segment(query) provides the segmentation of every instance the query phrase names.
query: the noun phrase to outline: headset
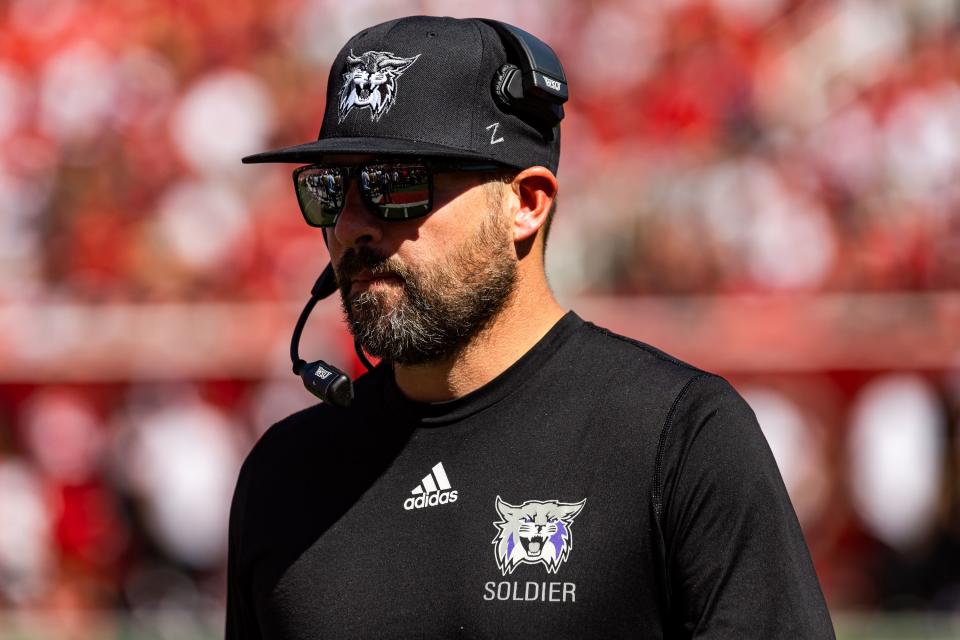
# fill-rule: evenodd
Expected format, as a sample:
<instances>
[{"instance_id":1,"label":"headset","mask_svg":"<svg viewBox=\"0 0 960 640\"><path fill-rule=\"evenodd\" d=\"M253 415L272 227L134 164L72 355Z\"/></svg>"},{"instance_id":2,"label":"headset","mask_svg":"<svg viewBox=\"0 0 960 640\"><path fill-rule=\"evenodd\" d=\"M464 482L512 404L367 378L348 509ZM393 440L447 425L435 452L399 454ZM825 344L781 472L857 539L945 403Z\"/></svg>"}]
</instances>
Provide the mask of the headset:
<instances>
[{"instance_id":1,"label":"headset","mask_svg":"<svg viewBox=\"0 0 960 640\"><path fill-rule=\"evenodd\" d=\"M508 63L501 66L493 78L491 88L495 99L503 109L534 125L550 140L564 115L563 105L568 99L567 82L559 59L549 45L523 30L509 24L493 20L482 19L496 31L507 50L508 58L519 64ZM299 376L307 390L325 403L341 407L350 406L354 396L352 380L346 373L322 360L307 362L299 357L299 342L308 318L317 303L335 293L338 287L332 265L328 264L311 289L311 296L300 314L291 339L290 355L294 374ZM365 355L359 342L354 340L356 355L368 371L374 367Z\"/></svg>"},{"instance_id":2,"label":"headset","mask_svg":"<svg viewBox=\"0 0 960 640\"><path fill-rule=\"evenodd\" d=\"M494 76L492 87L495 99L507 111L538 124L545 125L544 129L551 131L564 117L563 105L568 99L567 83L563 69L558 57L547 44L525 31L515 26L494 20L481 20L496 30L507 50L508 57L518 62L520 66L510 63L504 64Z\"/></svg>"},{"instance_id":3,"label":"headset","mask_svg":"<svg viewBox=\"0 0 960 640\"><path fill-rule=\"evenodd\" d=\"M342 407L348 407L353 398L353 385L349 376L339 369L322 360L313 361L309 363L299 357L299 342L308 317L317 303L333 294L338 288L332 266L329 262L311 289L311 295L299 317L292 336L290 350L293 372L300 377L307 390L326 403ZM369 371L372 367L356 340L355 348L359 357Z\"/></svg>"}]
</instances>

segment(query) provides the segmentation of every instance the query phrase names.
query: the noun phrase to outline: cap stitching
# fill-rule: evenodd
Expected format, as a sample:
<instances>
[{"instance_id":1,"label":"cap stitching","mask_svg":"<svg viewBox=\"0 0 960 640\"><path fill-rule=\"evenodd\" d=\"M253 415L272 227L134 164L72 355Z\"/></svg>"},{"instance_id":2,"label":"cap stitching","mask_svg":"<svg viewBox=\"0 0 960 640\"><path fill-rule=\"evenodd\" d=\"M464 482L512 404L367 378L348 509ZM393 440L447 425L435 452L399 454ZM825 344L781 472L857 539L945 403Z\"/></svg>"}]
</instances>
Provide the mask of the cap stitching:
<instances>
[{"instance_id":1,"label":"cap stitching","mask_svg":"<svg viewBox=\"0 0 960 640\"><path fill-rule=\"evenodd\" d=\"M485 156L489 155L477 149L469 147L460 147L441 143L433 140L403 136L395 136L380 134L374 136L358 134L359 135L349 135L329 136L320 140L313 141L299 145L295 145L265 152L262 153L285 152L295 152L300 147L305 147L316 144L323 141L327 141L345 139L359 139L368 140L385 139L424 143L447 149L458 151L465 151L480 154ZM347 152L327 151L327 153L345 153ZM304 148L303 152L309 152L309 149ZM497 160L503 162L503 160Z\"/></svg>"},{"instance_id":2,"label":"cap stitching","mask_svg":"<svg viewBox=\"0 0 960 640\"><path fill-rule=\"evenodd\" d=\"M360 138L365 139L388 139L431 144L451 149L474 151L478 151L470 147L463 147L437 142L433 140L425 138L409 136L388 135L379 133L376 136L364 135L338 136L325 138L325 140L340 139Z\"/></svg>"},{"instance_id":3,"label":"cap stitching","mask_svg":"<svg viewBox=\"0 0 960 640\"><path fill-rule=\"evenodd\" d=\"M354 138L361 139L387 139L418 143L424 143L447 149L458 151L465 151L482 155L496 161L503 162L480 150L469 146L463 147L437 142L433 140L408 136L395 136L380 134L376 136L358 135L328 137L323 140L346 139L350 139Z\"/></svg>"}]
</instances>

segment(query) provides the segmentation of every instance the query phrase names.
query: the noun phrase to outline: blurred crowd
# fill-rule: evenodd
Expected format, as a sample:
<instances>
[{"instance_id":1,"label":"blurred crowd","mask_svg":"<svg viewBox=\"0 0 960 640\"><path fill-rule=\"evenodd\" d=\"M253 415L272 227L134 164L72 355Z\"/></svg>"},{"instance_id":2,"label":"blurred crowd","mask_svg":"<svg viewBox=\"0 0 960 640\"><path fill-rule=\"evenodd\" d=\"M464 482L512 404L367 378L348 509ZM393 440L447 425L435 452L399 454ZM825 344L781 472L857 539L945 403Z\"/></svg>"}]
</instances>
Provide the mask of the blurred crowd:
<instances>
[{"instance_id":1,"label":"blurred crowd","mask_svg":"<svg viewBox=\"0 0 960 640\"><path fill-rule=\"evenodd\" d=\"M560 295L672 295L909 292L948 295L960 286L960 9L953 0L614 0L531 2L252 0L11 0L0 7L0 306L89 305L301 300L327 259L321 236L302 223L286 166L244 167L240 156L316 137L323 109L329 64L344 41L362 26L413 13L489 16L515 23L551 43L564 62L571 93L564 125L559 208L548 253L548 271ZM124 380L54 384L18 377L0 362L6 383L0 385L0 612L48 608L204 611L222 606L226 519L234 480L244 453L271 422L312 401L294 380L183 380L160 383ZM960 341L955 370L862 372L859 367L794 375L727 372L758 414L797 507L832 608L960 610Z\"/></svg>"},{"instance_id":2,"label":"blurred crowd","mask_svg":"<svg viewBox=\"0 0 960 640\"><path fill-rule=\"evenodd\" d=\"M302 263L321 264L322 243L296 220L285 167L268 170L240 166L242 154L315 137L323 107L328 66L339 45L359 26L407 12L489 13L514 20L553 43L566 64L572 92L564 132L562 212L554 257L555 285L566 291L675 292L940 290L960 287L960 144L960 49L955 2L939 0L910 2L758 0L565 2L516 7L509 3L354 2L216 2L21 0L7 3L0 33L0 225L0 300L150 300L282 298L303 290Z\"/></svg>"}]
</instances>

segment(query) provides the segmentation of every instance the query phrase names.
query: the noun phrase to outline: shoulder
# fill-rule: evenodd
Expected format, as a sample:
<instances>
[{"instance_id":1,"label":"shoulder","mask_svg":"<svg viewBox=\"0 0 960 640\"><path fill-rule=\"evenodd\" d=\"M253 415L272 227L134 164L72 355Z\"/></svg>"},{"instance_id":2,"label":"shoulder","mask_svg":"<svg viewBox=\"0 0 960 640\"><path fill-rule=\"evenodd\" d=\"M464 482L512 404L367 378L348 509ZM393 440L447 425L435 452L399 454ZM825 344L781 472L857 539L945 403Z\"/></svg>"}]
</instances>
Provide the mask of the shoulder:
<instances>
[{"instance_id":1,"label":"shoulder","mask_svg":"<svg viewBox=\"0 0 960 640\"><path fill-rule=\"evenodd\" d=\"M753 413L741 396L727 380L721 376L702 369L640 340L621 335L585 320L580 332L584 348L600 358L619 373L631 375L623 382L638 381L662 390L672 389L670 396L675 402L674 411L687 411L695 407L704 410L716 409L722 405L728 410Z\"/></svg>"},{"instance_id":2,"label":"shoulder","mask_svg":"<svg viewBox=\"0 0 960 640\"><path fill-rule=\"evenodd\" d=\"M320 462L323 457L347 444L344 440L362 438L364 431L370 424L368 417L376 408L380 377L380 373L376 370L355 381L355 398L349 407L340 407L323 403L318 403L287 416L270 426L251 449L243 465L241 475L257 475L259 469L268 468L273 476L281 470L297 468L295 463L308 457L319 456L316 460Z\"/></svg>"},{"instance_id":3,"label":"shoulder","mask_svg":"<svg viewBox=\"0 0 960 640\"><path fill-rule=\"evenodd\" d=\"M248 455L245 466L251 466L283 456L287 452L295 449L303 444L305 440L310 440L319 425L341 422L339 412L334 407L321 403L317 403L292 414L271 425L263 434L255 444Z\"/></svg>"},{"instance_id":4,"label":"shoulder","mask_svg":"<svg viewBox=\"0 0 960 640\"><path fill-rule=\"evenodd\" d=\"M695 367L649 344L633 338L619 334L590 321L584 320L580 332L595 347L617 353L630 358L639 359L669 367L677 367L687 370L700 371Z\"/></svg>"},{"instance_id":5,"label":"shoulder","mask_svg":"<svg viewBox=\"0 0 960 640\"><path fill-rule=\"evenodd\" d=\"M654 506L657 513L668 508L674 494L694 495L739 496L748 502L761 494L780 503L786 496L774 458L752 409L727 380L714 374L705 374L691 379L676 398L659 437L654 492Z\"/></svg>"},{"instance_id":6,"label":"shoulder","mask_svg":"<svg viewBox=\"0 0 960 640\"><path fill-rule=\"evenodd\" d=\"M648 344L585 322L577 333L580 344L577 350L586 361L594 364L594 375L607 375L608 401L635 408L654 418L657 431L657 485L666 482L670 469L682 466L683 460L693 453L708 459L733 458L750 450L758 457L768 457L768 449L751 408L729 382L721 376L701 369Z\"/></svg>"},{"instance_id":7,"label":"shoulder","mask_svg":"<svg viewBox=\"0 0 960 640\"><path fill-rule=\"evenodd\" d=\"M575 337L581 344L583 349L587 349L592 353L609 359L609 362L635 369L641 367L662 376L686 378L704 371L649 344L633 338L619 334L588 321L584 321Z\"/></svg>"},{"instance_id":8,"label":"shoulder","mask_svg":"<svg viewBox=\"0 0 960 640\"><path fill-rule=\"evenodd\" d=\"M571 339L571 353L589 370L591 375L607 379L611 390L647 399L651 402L655 400L660 404L676 400L690 393L691 388L703 386L702 379L712 379L716 376L642 341L622 335L585 320Z\"/></svg>"},{"instance_id":9,"label":"shoulder","mask_svg":"<svg viewBox=\"0 0 960 640\"><path fill-rule=\"evenodd\" d=\"M623 387L630 389L632 393L654 394L663 402L668 403L666 412L663 416L663 437L694 436L698 426L712 420L722 429L755 430L756 419L749 405L729 382L721 376L699 368L646 343L613 332L586 321L582 331L592 353L600 355L609 368L620 378Z\"/></svg>"},{"instance_id":10,"label":"shoulder","mask_svg":"<svg viewBox=\"0 0 960 640\"><path fill-rule=\"evenodd\" d=\"M745 400L727 380L716 374L700 372L685 383L675 399L661 437L668 442L679 442L688 445L695 439L737 440L740 446L760 441L766 446L754 412Z\"/></svg>"}]
</instances>

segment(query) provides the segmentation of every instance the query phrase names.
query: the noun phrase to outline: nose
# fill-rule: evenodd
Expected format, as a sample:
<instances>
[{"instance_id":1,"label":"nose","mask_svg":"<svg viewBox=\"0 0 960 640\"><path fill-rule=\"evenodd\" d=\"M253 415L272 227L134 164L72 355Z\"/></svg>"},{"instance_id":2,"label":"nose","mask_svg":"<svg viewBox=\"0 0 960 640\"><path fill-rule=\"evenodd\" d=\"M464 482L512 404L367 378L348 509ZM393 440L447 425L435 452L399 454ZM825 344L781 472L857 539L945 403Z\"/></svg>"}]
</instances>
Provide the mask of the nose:
<instances>
[{"instance_id":1,"label":"nose","mask_svg":"<svg viewBox=\"0 0 960 640\"><path fill-rule=\"evenodd\" d=\"M358 185L351 184L347 191L344 207L333 229L333 234L338 244L346 248L356 247L361 245L378 243L382 238L382 221L373 215L367 208L361 198Z\"/></svg>"}]
</instances>

